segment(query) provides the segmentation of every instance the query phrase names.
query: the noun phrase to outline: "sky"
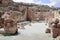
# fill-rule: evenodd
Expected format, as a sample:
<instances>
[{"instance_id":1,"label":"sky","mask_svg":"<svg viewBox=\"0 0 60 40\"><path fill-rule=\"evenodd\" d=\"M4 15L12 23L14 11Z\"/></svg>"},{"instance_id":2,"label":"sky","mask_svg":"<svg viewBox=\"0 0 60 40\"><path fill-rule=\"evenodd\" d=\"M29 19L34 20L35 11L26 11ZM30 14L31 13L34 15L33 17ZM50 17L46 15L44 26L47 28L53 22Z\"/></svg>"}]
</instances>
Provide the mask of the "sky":
<instances>
[{"instance_id":1,"label":"sky","mask_svg":"<svg viewBox=\"0 0 60 40\"><path fill-rule=\"evenodd\" d=\"M56 7L60 7L60 0L14 0L12 1L19 2L30 3L40 4L45 5L47 5L51 7L52 6Z\"/></svg>"}]
</instances>

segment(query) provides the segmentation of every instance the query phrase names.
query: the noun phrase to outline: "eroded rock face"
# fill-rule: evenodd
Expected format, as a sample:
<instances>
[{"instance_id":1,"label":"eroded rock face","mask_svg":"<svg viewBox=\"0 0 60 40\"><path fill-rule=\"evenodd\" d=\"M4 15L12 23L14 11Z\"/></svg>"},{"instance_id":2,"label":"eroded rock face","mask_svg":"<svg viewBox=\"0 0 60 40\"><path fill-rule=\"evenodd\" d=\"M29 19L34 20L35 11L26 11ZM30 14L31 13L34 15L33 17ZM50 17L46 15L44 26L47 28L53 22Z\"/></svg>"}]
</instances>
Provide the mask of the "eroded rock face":
<instances>
[{"instance_id":1,"label":"eroded rock face","mask_svg":"<svg viewBox=\"0 0 60 40\"><path fill-rule=\"evenodd\" d=\"M0 19L1 17L4 13L3 11L0 11Z\"/></svg>"},{"instance_id":2,"label":"eroded rock face","mask_svg":"<svg viewBox=\"0 0 60 40\"><path fill-rule=\"evenodd\" d=\"M11 34L15 34L17 30L17 23L14 21L10 19L8 19L4 21L4 26L5 24L4 28L5 32Z\"/></svg>"},{"instance_id":3,"label":"eroded rock face","mask_svg":"<svg viewBox=\"0 0 60 40\"><path fill-rule=\"evenodd\" d=\"M4 26L4 18L0 18L0 28L3 28Z\"/></svg>"},{"instance_id":4,"label":"eroded rock face","mask_svg":"<svg viewBox=\"0 0 60 40\"><path fill-rule=\"evenodd\" d=\"M0 12L0 28L4 27L4 18L1 18L1 16L5 13L1 11Z\"/></svg>"},{"instance_id":5,"label":"eroded rock face","mask_svg":"<svg viewBox=\"0 0 60 40\"><path fill-rule=\"evenodd\" d=\"M50 12L51 8L49 6L45 5L39 5L27 3L16 3L11 0L0 0L0 6L1 4L0 8L1 6L5 12L4 13L7 11L7 12L9 11L13 11L22 12L20 14L20 18L19 16L20 20L25 20L25 21L29 19L29 20L33 20L36 21L37 19L37 21L41 20L45 20L45 14L49 14L49 15L53 12ZM46 18L49 19L51 17Z\"/></svg>"},{"instance_id":6,"label":"eroded rock face","mask_svg":"<svg viewBox=\"0 0 60 40\"><path fill-rule=\"evenodd\" d=\"M23 21L27 21L26 20L30 21L30 20L33 21L37 21L35 20L39 21L40 20L44 20L48 21L49 19L54 17L54 13L52 13L52 9L48 6L46 5L39 5L26 3L16 3L11 0L0 0L0 11L3 11L1 12L0 13L0 18L1 18L1 16L5 13L9 15L7 16L5 16L4 19L1 19L0 20L0 26L3 26L4 24L4 31L5 29L6 33L9 33L14 34L17 30L17 23L15 22L19 21L17 22L21 21L19 22ZM49 10L51 9L51 11ZM13 12L10 12L11 11ZM46 15L47 14L49 15ZM9 20L9 18L10 18L10 19ZM6 20L5 21L5 19L6 19ZM58 22L58 21L57 20L57 22ZM51 24L50 23L50 25L51 25ZM29 20L28 20L28 19L29 19Z\"/></svg>"}]
</instances>

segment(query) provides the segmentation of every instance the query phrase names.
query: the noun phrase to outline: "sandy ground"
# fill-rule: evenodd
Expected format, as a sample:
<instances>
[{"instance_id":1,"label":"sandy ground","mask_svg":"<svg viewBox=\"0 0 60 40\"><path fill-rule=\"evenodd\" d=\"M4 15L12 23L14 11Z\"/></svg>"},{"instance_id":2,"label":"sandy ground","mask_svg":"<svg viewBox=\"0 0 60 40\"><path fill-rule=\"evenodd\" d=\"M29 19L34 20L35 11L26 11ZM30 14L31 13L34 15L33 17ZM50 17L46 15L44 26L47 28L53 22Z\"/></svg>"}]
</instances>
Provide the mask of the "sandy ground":
<instances>
[{"instance_id":1,"label":"sandy ground","mask_svg":"<svg viewBox=\"0 0 60 40\"><path fill-rule=\"evenodd\" d=\"M46 27L47 29L47 25L44 24L46 23L40 23L36 22L38 23L32 23L32 26L27 25L26 24L25 29L21 29L19 28L18 30L19 34L15 36L6 36L0 35L0 40L53 40L52 36L50 35L52 34L46 34L45 31Z\"/></svg>"}]
</instances>

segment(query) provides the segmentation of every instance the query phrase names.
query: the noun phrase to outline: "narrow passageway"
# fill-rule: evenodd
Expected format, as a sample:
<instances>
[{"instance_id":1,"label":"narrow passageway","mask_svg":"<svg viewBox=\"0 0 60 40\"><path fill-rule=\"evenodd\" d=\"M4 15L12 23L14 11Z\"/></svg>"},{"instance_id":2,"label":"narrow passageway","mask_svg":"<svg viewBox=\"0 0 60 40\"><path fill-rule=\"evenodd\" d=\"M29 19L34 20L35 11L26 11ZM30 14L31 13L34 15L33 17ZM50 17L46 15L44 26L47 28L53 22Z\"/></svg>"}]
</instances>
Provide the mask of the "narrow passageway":
<instances>
[{"instance_id":1,"label":"narrow passageway","mask_svg":"<svg viewBox=\"0 0 60 40\"><path fill-rule=\"evenodd\" d=\"M51 34L46 34L45 31L48 26L47 25L46 26L44 22L40 23L36 22L37 23L31 23L31 26L27 25L26 24L25 29L19 29L19 32L22 34L19 36L25 37L21 39L32 40L52 40Z\"/></svg>"},{"instance_id":2,"label":"narrow passageway","mask_svg":"<svg viewBox=\"0 0 60 40\"><path fill-rule=\"evenodd\" d=\"M35 22L37 23L31 23L31 26L27 25L26 24L24 32L35 33L45 33L45 31L48 26L46 25L44 24L46 23L41 23Z\"/></svg>"}]
</instances>

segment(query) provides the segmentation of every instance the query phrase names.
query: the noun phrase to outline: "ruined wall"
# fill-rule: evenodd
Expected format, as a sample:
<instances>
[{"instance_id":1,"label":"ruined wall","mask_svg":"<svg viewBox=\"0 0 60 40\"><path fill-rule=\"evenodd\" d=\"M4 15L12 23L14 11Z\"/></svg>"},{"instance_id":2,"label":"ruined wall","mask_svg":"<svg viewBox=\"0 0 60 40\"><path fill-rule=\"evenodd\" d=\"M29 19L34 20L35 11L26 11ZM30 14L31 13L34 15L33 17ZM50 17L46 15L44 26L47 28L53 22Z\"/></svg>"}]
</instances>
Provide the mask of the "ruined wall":
<instances>
[{"instance_id":1,"label":"ruined wall","mask_svg":"<svg viewBox=\"0 0 60 40\"><path fill-rule=\"evenodd\" d=\"M7 14L10 14L10 18L15 19L15 20L17 19L21 21L23 21L23 20L46 20L53 17L55 15L52 13L52 8L46 5L36 5L36 4L29 4L29 3L15 3L15 2L13 2L12 0L0 0L0 11L3 11L5 13L7 12ZM19 14L19 16L16 15ZM10 11L12 11L12 13ZM52 15L50 15L51 13ZM9 13L10 12L10 13ZM47 14L48 14L48 15ZM12 17L13 16L13 17Z\"/></svg>"},{"instance_id":2,"label":"ruined wall","mask_svg":"<svg viewBox=\"0 0 60 40\"><path fill-rule=\"evenodd\" d=\"M30 20L45 20L46 18L46 20L50 18L53 18L54 17L54 13L52 13L52 11L50 7L46 6L32 6L34 7L29 7L28 10L27 14L28 12L28 15L27 15Z\"/></svg>"}]
</instances>

